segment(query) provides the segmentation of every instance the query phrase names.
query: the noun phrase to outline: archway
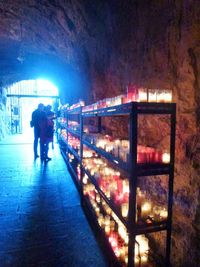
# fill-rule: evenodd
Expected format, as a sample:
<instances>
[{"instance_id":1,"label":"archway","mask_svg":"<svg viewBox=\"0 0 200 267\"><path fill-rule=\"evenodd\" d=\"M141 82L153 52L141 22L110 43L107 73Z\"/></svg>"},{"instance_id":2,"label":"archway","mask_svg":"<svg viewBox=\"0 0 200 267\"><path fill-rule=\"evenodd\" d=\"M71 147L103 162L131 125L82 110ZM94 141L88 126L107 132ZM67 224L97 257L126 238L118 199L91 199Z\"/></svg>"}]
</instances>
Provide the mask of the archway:
<instances>
[{"instance_id":1,"label":"archway","mask_svg":"<svg viewBox=\"0 0 200 267\"><path fill-rule=\"evenodd\" d=\"M53 83L48 80L44 79L37 79L35 80L23 80L19 82L13 84L6 89L7 93L7 102L6 106L7 112L7 122L8 132L11 134L23 134L23 139L27 141L32 139L32 134L33 136L32 130L30 127L31 114L37 107L39 103L43 103L45 105L51 105L55 113L59 104L59 97L58 88Z\"/></svg>"}]
</instances>

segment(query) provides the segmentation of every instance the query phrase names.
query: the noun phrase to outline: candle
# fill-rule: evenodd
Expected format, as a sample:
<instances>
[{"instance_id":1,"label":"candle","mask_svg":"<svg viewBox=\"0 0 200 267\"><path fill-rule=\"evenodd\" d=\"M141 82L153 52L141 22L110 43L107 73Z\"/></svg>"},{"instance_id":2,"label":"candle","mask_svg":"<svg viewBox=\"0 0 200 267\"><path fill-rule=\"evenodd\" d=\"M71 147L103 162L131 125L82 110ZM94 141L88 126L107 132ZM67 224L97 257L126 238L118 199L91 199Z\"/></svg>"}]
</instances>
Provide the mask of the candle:
<instances>
[{"instance_id":1,"label":"candle","mask_svg":"<svg viewBox=\"0 0 200 267\"><path fill-rule=\"evenodd\" d=\"M105 228L105 232L108 236L110 233L110 225L106 225Z\"/></svg>"},{"instance_id":2,"label":"candle","mask_svg":"<svg viewBox=\"0 0 200 267\"><path fill-rule=\"evenodd\" d=\"M139 242L135 244L135 255L137 255L141 257L142 256L147 254L145 253L148 253L149 248L148 239L143 235L139 235L137 236L136 237L136 241Z\"/></svg>"},{"instance_id":3,"label":"candle","mask_svg":"<svg viewBox=\"0 0 200 267\"><path fill-rule=\"evenodd\" d=\"M100 212L100 211L99 207L96 207L95 210L96 215L99 216Z\"/></svg>"},{"instance_id":4,"label":"candle","mask_svg":"<svg viewBox=\"0 0 200 267\"><path fill-rule=\"evenodd\" d=\"M160 214L161 219L167 219L168 215L168 211L164 208L165 209L161 209Z\"/></svg>"},{"instance_id":5,"label":"candle","mask_svg":"<svg viewBox=\"0 0 200 267\"><path fill-rule=\"evenodd\" d=\"M84 174L83 180L83 184L87 184L88 182L88 177L85 175Z\"/></svg>"},{"instance_id":6,"label":"candle","mask_svg":"<svg viewBox=\"0 0 200 267\"><path fill-rule=\"evenodd\" d=\"M145 88L139 88L139 96L138 101L141 102L147 102L147 89Z\"/></svg>"},{"instance_id":7,"label":"candle","mask_svg":"<svg viewBox=\"0 0 200 267\"><path fill-rule=\"evenodd\" d=\"M101 202L101 199L99 194L96 194L96 202L99 203Z\"/></svg>"},{"instance_id":8,"label":"candle","mask_svg":"<svg viewBox=\"0 0 200 267\"><path fill-rule=\"evenodd\" d=\"M150 201L147 201L143 203L141 207L141 214L142 218L147 218L151 213L152 205Z\"/></svg>"},{"instance_id":9,"label":"candle","mask_svg":"<svg viewBox=\"0 0 200 267\"><path fill-rule=\"evenodd\" d=\"M162 162L165 163L169 163L170 161L170 154L166 152L165 151L162 155Z\"/></svg>"},{"instance_id":10,"label":"candle","mask_svg":"<svg viewBox=\"0 0 200 267\"><path fill-rule=\"evenodd\" d=\"M126 251L126 247L124 245L122 248L121 246L120 253L120 257L122 261L125 261L125 256L127 255Z\"/></svg>"},{"instance_id":11,"label":"candle","mask_svg":"<svg viewBox=\"0 0 200 267\"><path fill-rule=\"evenodd\" d=\"M156 102L157 100L157 94L155 89L149 89L148 92L148 101L151 102Z\"/></svg>"},{"instance_id":12,"label":"candle","mask_svg":"<svg viewBox=\"0 0 200 267\"><path fill-rule=\"evenodd\" d=\"M165 100L165 94L164 90L160 89L161 90L157 90L157 102L164 102Z\"/></svg>"},{"instance_id":13,"label":"candle","mask_svg":"<svg viewBox=\"0 0 200 267\"><path fill-rule=\"evenodd\" d=\"M154 206L153 209L153 216L155 221L159 221L160 219L160 214L161 208L158 206Z\"/></svg>"},{"instance_id":14,"label":"candle","mask_svg":"<svg viewBox=\"0 0 200 267\"><path fill-rule=\"evenodd\" d=\"M128 203L123 203L121 206L121 212L123 217L127 217L128 213Z\"/></svg>"},{"instance_id":15,"label":"candle","mask_svg":"<svg viewBox=\"0 0 200 267\"><path fill-rule=\"evenodd\" d=\"M170 90L165 90L164 101L167 102L172 102L172 91Z\"/></svg>"},{"instance_id":16,"label":"candle","mask_svg":"<svg viewBox=\"0 0 200 267\"><path fill-rule=\"evenodd\" d=\"M123 179L123 194L128 193L129 193L129 182L126 178L124 181Z\"/></svg>"},{"instance_id":17,"label":"candle","mask_svg":"<svg viewBox=\"0 0 200 267\"><path fill-rule=\"evenodd\" d=\"M155 151L155 155L154 153L155 159L156 164L157 163L161 163L162 161L162 155L163 155L161 151Z\"/></svg>"},{"instance_id":18,"label":"candle","mask_svg":"<svg viewBox=\"0 0 200 267\"><path fill-rule=\"evenodd\" d=\"M110 222L110 230L113 231L115 230L115 223L112 219Z\"/></svg>"},{"instance_id":19,"label":"candle","mask_svg":"<svg viewBox=\"0 0 200 267\"><path fill-rule=\"evenodd\" d=\"M98 218L98 222L101 227L103 226L104 220L103 215L101 214L99 214Z\"/></svg>"},{"instance_id":20,"label":"candle","mask_svg":"<svg viewBox=\"0 0 200 267\"><path fill-rule=\"evenodd\" d=\"M106 225L110 225L110 216L108 215L106 215L104 221L105 226Z\"/></svg>"}]
</instances>

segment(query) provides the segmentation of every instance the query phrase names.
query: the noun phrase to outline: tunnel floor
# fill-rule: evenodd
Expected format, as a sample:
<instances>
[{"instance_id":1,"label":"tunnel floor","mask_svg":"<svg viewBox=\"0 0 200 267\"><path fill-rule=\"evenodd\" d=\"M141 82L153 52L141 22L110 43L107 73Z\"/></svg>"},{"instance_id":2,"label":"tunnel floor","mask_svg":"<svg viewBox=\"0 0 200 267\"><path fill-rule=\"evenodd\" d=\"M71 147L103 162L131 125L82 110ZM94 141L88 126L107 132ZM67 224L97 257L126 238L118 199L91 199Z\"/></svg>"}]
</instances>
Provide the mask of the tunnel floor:
<instances>
[{"instance_id":1,"label":"tunnel floor","mask_svg":"<svg viewBox=\"0 0 200 267\"><path fill-rule=\"evenodd\" d=\"M61 155L57 143L52 151L52 160L46 164L41 163L39 159L33 161L32 143L23 140L23 138L16 135L4 140L0 142L0 267L31 267L35 266L40 267L106 267L107 265L105 260L81 207L80 202L79 195L74 185L65 163Z\"/></svg>"}]
</instances>

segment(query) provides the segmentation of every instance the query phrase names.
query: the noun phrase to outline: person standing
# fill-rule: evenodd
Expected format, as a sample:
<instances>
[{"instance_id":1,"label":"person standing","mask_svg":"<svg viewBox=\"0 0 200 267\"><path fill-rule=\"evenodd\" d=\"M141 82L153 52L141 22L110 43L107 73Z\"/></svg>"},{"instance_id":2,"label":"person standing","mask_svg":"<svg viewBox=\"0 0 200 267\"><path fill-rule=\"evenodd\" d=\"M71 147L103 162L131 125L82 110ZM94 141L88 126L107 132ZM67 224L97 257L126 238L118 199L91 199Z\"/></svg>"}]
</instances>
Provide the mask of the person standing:
<instances>
[{"instance_id":1,"label":"person standing","mask_svg":"<svg viewBox=\"0 0 200 267\"><path fill-rule=\"evenodd\" d=\"M52 159L49 157L48 156L49 147L49 143L53 141L53 129L52 120L49 120L47 116L46 112L43 112L43 113L39 122L40 132L40 155L41 161L45 161L46 162L50 160Z\"/></svg>"},{"instance_id":2,"label":"person standing","mask_svg":"<svg viewBox=\"0 0 200 267\"><path fill-rule=\"evenodd\" d=\"M38 141L40 137L40 128L39 123L42 117L43 117L44 111L44 104L40 103L38 106L38 108L32 112L32 119L30 123L30 126L34 128L34 147L33 145L34 153L34 159L38 158L39 156L37 151L38 147Z\"/></svg>"},{"instance_id":3,"label":"person standing","mask_svg":"<svg viewBox=\"0 0 200 267\"><path fill-rule=\"evenodd\" d=\"M52 149L54 149L54 139L53 141L54 133L54 120L56 117L55 118L55 114L52 110L52 106L51 105L47 105L45 108L45 110L48 120L48 126L47 133L49 137L49 142L53 143L52 144Z\"/></svg>"}]
</instances>

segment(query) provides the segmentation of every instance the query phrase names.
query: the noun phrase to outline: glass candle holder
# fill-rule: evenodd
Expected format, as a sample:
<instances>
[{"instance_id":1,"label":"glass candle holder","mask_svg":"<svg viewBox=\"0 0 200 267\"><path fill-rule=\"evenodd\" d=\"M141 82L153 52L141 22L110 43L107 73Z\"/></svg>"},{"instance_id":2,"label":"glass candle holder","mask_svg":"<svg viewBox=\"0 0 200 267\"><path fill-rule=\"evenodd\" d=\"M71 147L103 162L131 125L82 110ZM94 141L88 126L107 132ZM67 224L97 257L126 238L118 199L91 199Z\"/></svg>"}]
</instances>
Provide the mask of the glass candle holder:
<instances>
[{"instance_id":1,"label":"glass candle holder","mask_svg":"<svg viewBox=\"0 0 200 267\"><path fill-rule=\"evenodd\" d=\"M165 90L161 89L158 89L157 92L157 102L165 102Z\"/></svg>"},{"instance_id":2,"label":"glass candle holder","mask_svg":"<svg viewBox=\"0 0 200 267\"><path fill-rule=\"evenodd\" d=\"M172 102L172 91L170 90L165 90L164 102L165 102L169 103Z\"/></svg>"},{"instance_id":3,"label":"glass candle holder","mask_svg":"<svg viewBox=\"0 0 200 267\"><path fill-rule=\"evenodd\" d=\"M139 88L138 91L138 102L147 102L147 97L148 99L147 94L147 89L145 88Z\"/></svg>"},{"instance_id":4,"label":"glass candle holder","mask_svg":"<svg viewBox=\"0 0 200 267\"><path fill-rule=\"evenodd\" d=\"M142 218L146 218L145 219L151 214L152 207L152 203L150 201L147 201L143 202L143 203L141 207L141 214Z\"/></svg>"},{"instance_id":5,"label":"glass candle holder","mask_svg":"<svg viewBox=\"0 0 200 267\"><path fill-rule=\"evenodd\" d=\"M162 155L162 162L168 164L166 163L170 163L170 153L166 152L165 151Z\"/></svg>"},{"instance_id":6,"label":"glass candle holder","mask_svg":"<svg viewBox=\"0 0 200 267\"><path fill-rule=\"evenodd\" d=\"M157 93L156 89L148 89L148 102L157 102Z\"/></svg>"}]
</instances>

